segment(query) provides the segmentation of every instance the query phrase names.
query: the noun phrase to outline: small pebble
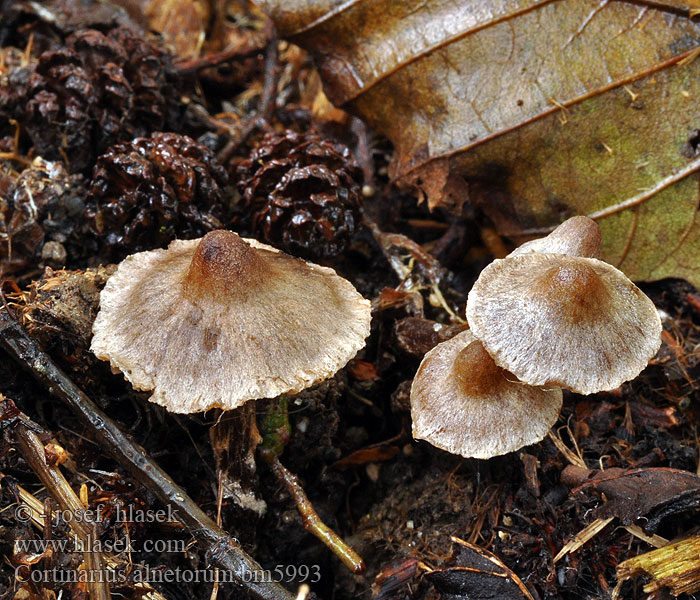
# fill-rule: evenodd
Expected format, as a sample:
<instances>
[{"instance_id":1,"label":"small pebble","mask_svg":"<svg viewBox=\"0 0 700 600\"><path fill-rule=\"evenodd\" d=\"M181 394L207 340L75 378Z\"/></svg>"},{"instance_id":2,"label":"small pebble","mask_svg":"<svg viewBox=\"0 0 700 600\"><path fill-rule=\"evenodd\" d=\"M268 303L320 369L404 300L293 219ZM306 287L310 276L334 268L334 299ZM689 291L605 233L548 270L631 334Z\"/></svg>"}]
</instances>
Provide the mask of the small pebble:
<instances>
[{"instance_id":1,"label":"small pebble","mask_svg":"<svg viewBox=\"0 0 700 600\"><path fill-rule=\"evenodd\" d=\"M379 477L380 466L376 463L367 463L365 470L368 477L374 484L378 481Z\"/></svg>"},{"instance_id":2,"label":"small pebble","mask_svg":"<svg viewBox=\"0 0 700 600\"><path fill-rule=\"evenodd\" d=\"M297 424L297 428L301 433L305 433L307 431L309 423L309 419L306 417L300 418Z\"/></svg>"},{"instance_id":3,"label":"small pebble","mask_svg":"<svg viewBox=\"0 0 700 600\"><path fill-rule=\"evenodd\" d=\"M61 243L54 241L48 241L43 245L41 252L41 258L44 263L45 264L53 268L60 268L64 266L67 258L67 251Z\"/></svg>"}]
</instances>

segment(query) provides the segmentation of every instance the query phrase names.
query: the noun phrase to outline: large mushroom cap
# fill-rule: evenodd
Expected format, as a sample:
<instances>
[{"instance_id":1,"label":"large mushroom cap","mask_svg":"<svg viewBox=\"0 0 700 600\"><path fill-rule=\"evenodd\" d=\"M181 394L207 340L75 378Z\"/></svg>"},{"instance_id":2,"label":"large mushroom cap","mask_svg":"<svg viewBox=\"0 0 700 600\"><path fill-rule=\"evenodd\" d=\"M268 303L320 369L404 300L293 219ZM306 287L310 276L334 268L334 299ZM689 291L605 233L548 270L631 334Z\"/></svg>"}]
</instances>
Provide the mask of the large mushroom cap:
<instances>
[{"instance_id":1,"label":"large mushroom cap","mask_svg":"<svg viewBox=\"0 0 700 600\"><path fill-rule=\"evenodd\" d=\"M488 458L510 452L542 440L556 420L562 406L562 393L560 389L545 390L520 383L513 376L497 366L471 331L465 331L438 345L426 354L413 381L410 395L414 438L426 440L438 448L467 457Z\"/></svg>"},{"instance_id":2,"label":"large mushroom cap","mask_svg":"<svg viewBox=\"0 0 700 600\"><path fill-rule=\"evenodd\" d=\"M92 351L124 374L136 389L154 391L151 400L173 412L190 413L217 407L232 409L251 399L275 397L283 393L295 393L336 373L364 344L370 326L370 306L348 281L336 275L334 270L302 261L253 240L245 240L230 231L215 231L198 240L172 242L168 249L143 252L130 256L122 262L101 293L101 307L93 328Z\"/></svg>"},{"instance_id":3,"label":"large mushroom cap","mask_svg":"<svg viewBox=\"0 0 700 600\"><path fill-rule=\"evenodd\" d=\"M536 239L523 244L510 253L508 257L531 253L547 253L564 254L592 258L599 258L601 249L602 238L600 229L595 221L585 216L575 216L566 220L545 237Z\"/></svg>"},{"instance_id":4,"label":"large mushroom cap","mask_svg":"<svg viewBox=\"0 0 700 600\"><path fill-rule=\"evenodd\" d=\"M661 321L654 304L619 270L597 259L554 254L533 253L518 255L495 261L484 269L469 294L467 302L467 318L474 333L497 363L527 384L564 387L582 394L614 389L624 382L637 376L659 349L661 341Z\"/></svg>"}]
</instances>

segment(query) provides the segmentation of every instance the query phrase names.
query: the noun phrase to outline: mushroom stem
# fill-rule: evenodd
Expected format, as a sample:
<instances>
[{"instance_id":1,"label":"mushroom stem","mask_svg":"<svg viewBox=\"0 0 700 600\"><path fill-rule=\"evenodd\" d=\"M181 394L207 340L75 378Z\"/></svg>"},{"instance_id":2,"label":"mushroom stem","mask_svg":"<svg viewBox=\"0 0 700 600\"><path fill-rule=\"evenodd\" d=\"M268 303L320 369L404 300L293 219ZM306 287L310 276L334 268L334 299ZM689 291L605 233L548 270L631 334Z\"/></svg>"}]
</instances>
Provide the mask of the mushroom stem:
<instances>
[{"instance_id":1,"label":"mushroom stem","mask_svg":"<svg viewBox=\"0 0 700 600\"><path fill-rule=\"evenodd\" d=\"M260 421L259 433L263 439L259 447L261 455L269 465L271 456L279 456L283 451L291 435L291 429L288 416L288 405L286 395L282 394L275 399L266 402L267 406Z\"/></svg>"},{"instance_id":2,"label":"mushroom stem","mask_svg":"<svg viewBox=\"0 0 700 600\"><path fill-rule=\"evenodd\" d=\"M19 364L30 371L34 378L52 394L58 398L91 427L95 436L118 463L154 493L160 501L173 507L173 515L191 531L207 549L211 561L221 568L227 570L242 588L258 600L293 600L294 596L279 584L259 576L263 571L262 567L250 557L230 535L220 527L154 462L148 457L143 448L129 439L104 412L99 409L58 367L21 328L6 311L0 314L0 346Z\"/></svg>"},{"instance_id":3,"label":"mushroom stem","mask_svg":"<svg viewBox=\"0 0 700 600\"><path fill-rule=\"evenodd\" d=\"M290 426L288 418L286 396L283 395L269 402L267 410L261 420L260 429L263 441L260 447L260 455L270 467L275 476L284 484L292 497L302 518L302 522L305 529L324 543L353 573L358 574L364 571L365 565L361 557L349 546L330 528L322 521L305 492L297 476L286 469L279 461L279 457L290 437Z\"/></svg>"}]
</instances>

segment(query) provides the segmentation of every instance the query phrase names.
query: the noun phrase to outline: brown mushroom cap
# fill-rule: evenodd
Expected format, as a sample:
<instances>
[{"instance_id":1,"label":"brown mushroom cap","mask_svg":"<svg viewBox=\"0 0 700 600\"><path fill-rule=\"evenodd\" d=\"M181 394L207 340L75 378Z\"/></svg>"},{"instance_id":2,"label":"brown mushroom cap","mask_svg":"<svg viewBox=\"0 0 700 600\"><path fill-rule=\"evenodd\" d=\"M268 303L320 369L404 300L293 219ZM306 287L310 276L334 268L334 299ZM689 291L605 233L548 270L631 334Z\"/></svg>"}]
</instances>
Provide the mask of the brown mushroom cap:
<instances>
[{"instance_id":1,"label":"brown mushroom cap","mask_svg":"<svg viewBox=\"0 0 700 600\"><path fill-rule=\"evenodd\" d=\"M526 242L509 254L508 258L522 254L535 253L547 253L564 254L592 258L599 258L601 249L602 238L600 230L596 222L588 217L584 216L575 216L565 221L545 237Z\"/></svg>"},{"instance_id":2,"label":"brown mushroom cap","mask_svg":"<svg viewBox=\"0 0 700 600\"><path fill-rule=\"evenodd\" d=\"M465 457L488 458L510 452L542 440L556 420L562 406L562 393L560 389L545 390L520 383L513 376L497 366L471 331L467 330L438 345L426 354L413 381L410 394L414 438L425 440L437 447Z\"/></svg>"},{"instance_id":3,"label":"brown mushroom cap","mask_svg":"<svg viewBox=\"0 0 700 600\"><path fill-rule=\"evenodd\" d=\"M584 394L613 389L638 375L659 349L661 342L661 321L654 304L619 270L597 259L545 253L531 253L497 260L484 269L469 294L467 302L467 318L474 334L482 342L497 364L530 385L563 387Z\"/></svg>"},{"instance_id":4,"label":"brown mushroom cap","mask_svg":"<svg viewBox=\"0 0 700 600\"><path fill-rule=\"evenodd\" d=\"M295 393L334 374L363 347L370 326L370 304L350 284L331 269L302 261L253 240L245 240L230 231L215 231L198 240L172 242L167 250L145 251L125 258L105 287L100 298L101 307L93 328L92 352L123 373L136 389L154 391L151 400L173 412L190 413L217 407L232 409L251 399L275 397L283 393Z\"/></svg>"}]
</instances>

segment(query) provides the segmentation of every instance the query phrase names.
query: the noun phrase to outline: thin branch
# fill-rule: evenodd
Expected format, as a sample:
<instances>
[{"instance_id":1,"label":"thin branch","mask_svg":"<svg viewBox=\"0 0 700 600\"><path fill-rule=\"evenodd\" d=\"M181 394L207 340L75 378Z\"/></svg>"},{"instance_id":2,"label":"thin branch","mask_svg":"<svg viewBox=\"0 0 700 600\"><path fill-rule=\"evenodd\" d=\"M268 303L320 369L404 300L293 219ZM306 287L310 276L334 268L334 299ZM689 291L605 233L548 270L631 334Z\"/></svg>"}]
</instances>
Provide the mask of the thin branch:
<instances>
[{"instance_id":1,"label":"thin branch","mask_svg":"<svg viewBox=\"0 0 700 600\"><path fill-rule=\"evenodd\" d=\"M302 518L304 528L324 543L355 575L364 571L365 566L362 558L329 527L323 522L313 506L296 475L287 470L279 460L279 454L283 452L286 445L290 438L290 425L288 415L288 403L285 394L267 402L267 408L260 421L260 432L263 441L259 447L259 454L271 469L274 474L286 487L293 499Z\"/></svg>"},{"instance_id":2,"label":"thin branch","mask_svg":"<svg viewBox=\"0 0 700 600\"><path fill-rule=\"evenodd\" d=\"M354 574L363 573L365 566L362 558L329 527L322 521L305 492L297 476L286 469L275 455L269 453L263 455L266 461L277 478L283 482L294 501L301 516L304 528L324 543L343 563Z\"/></svg>"},{"instance_id":3,"label":"thin branch","mask_svg":"<svg viewBox=\"0 0 700 600\"><path fill-rule=\"evenodd\" d=\"M79 515L85 508L58 467L49 464L46 458L44 445L37 435L20 415L13 420L13 430L23 457L62 509ZM88 587L91 600L109 600L111 596L107 580L103 577L89 577ZM84 542L82 547L89 548L89 540L95 538L95 530L94 525L75 518L70 524L76 535ZM102 554L88 549L83 552L86 569L90 573L101 573L105 570Z\"/></svg>"},{"instance_id":4,"label":"thin branch","mask_svg":"<svg viewBox=\"0 0 700 600\"><path fill-rule=\"evenodd\" d=\"M256 118L269 121L274 111L280 74L278 48L278 39L276 31L270 21L268 27L268 44L265 52L263 90L258 108Z\"/></svg>"},{"instance_id":5,"label":"thin branch","mask_svg":"<svg viewBox=\"0 0 700 600\"><path fill-rule=\"evenodd\" d=\"M262 52L263 48L257 47L243 46L230 49L221 52L194 58L182 60L175 63L176 68L181 75L192 74L205 69L214 67L235 60L242 60L256 55Z\"/></svg>"},{"instance_id":6,"label":"thin branch","mask_svg":"<svg viewBox=\"0 0 700 600\"><path fill-rule=\"evenodd\" d=\"M142 447L129 439L106 414L99 409L37 345L6 312L0 312L0 346L21 366L28 370L39 383L63 402L91 428L95 437L118 463L152 491L163 504L173 507L173 514L205 547L213 563L225 570L252 596L260 600L293 600L294 596L280 585L262 576L263 570L241 547L236 540L214 522L146 453Z\"/></svg>"},{"instance_id":7,"label":"thin branch","mask_svg":"<svg viewBox=\"0 0 700 600\"><path fill-rule=\"evenodd\" d=\"M222 163L226 164L235 151L242 146L256 129L266 126L274 111L275 107L279 79L278 40L277 34L272 22L268 21L266 25L268 41L265 51L263 89L256 112L247 118L240 124L240 128L236 137L230 140L217 156Z\"/></svg>"}]
</instances>

